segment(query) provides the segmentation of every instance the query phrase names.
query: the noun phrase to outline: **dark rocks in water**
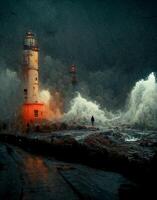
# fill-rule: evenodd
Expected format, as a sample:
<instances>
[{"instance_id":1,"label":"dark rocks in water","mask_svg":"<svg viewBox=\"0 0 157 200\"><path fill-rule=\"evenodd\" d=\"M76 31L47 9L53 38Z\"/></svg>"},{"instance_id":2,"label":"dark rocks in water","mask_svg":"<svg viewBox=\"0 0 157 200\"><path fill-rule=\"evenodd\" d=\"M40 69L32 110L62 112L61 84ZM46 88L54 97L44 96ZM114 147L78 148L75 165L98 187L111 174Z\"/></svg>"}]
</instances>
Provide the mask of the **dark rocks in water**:
<instances>
[{"instance_id":1,"label":"dark rocks in water","mask_svg":"<svg viewBox=\"0 0 157 200\"><path fill-rule=\"evenodd\" d=\"M98 128L92 127L88 127L84 125L72 124L68 124L64 122L56 122L54 123L50 123L44 124L41 126L32 127L31 132L38 132L42 133L55 131L70 130L88 130L86 129L91 130L98 130Z\"/></svg>"},{"instance_id":2,"label":"dark rocks in water","mask_svg":"<svg viewBox=\"0 0 157 200\"><path fill-rule=\"evenodd\" d=\"M144 147L149 147L156 148L157 146L157 139L156 132L155 134L148 136L139 141L139 145L143 146Z\"/></svg>"},{"instance_id":3,"label":"dark rocks in water","mask_svg":"<svg viewBox=\"0 0 157 200\"><path fill-rule=\"evenodd\" d=\"M89 164L95 165L96 166L109 168L116 171L119 170L126 173L130 173L130 171L133 173L138 172L142 173L148 170L150 163L154 156L157 149L156 142L157 140L151 137L148 137L136 142L125 142L122 134L118 132L115 133L113 130L111 130L104 132L99 132L91 134L85 137L81 143L75 139L72 135L63 135L57 134L57 132L50 135L44 139L39 137L31 138L31 135L23 136L8 135L4 134L4 135L0 134L0 139L25 148L34 150L40 153L46 153L68 158Z\"/></svg>"},{"instance_id":4,"label":"dark rocks in water","mask_svg":"<svg viewBox=\"0 0 157 200\"><path fill-rule=\"evenodd\" d=\"M156 173L157 165L157 136L153 133L145 136L140 140L132 142L125 141L123 134L117 130L109 130L105 132L98 132L92 133L84 138L81 142L77 141L72 135L61 135L56 132L50 135L44 140L39 137L31 138L31 135L26 136L4 135L0 134L0 139L22 147L22 148L42 154L52 155L59 159L84 163L95 167L99 167L121 173L140 184L140 188L137 189L139 193L138 195L140 200L141 192L147 188L153 193L155 191L154 187L156 187L152 184L152 180L156 180L155 177L157 177ZM125 185L120 189L121 199L126 199L125 193L137 193L136 188L138 187L129 188Z\"/></svg>"},{"instance_id":5,"label":"dark rocks in water","mask_svg":"<svg viewBox=\"0 0 157 200\"><path fill-rule=\"evenodd\" d=\"M116 134L112 130L111 133L107 132L107 134L103 133L98 133L90 135L85 138L84 143L90 151L101 152L102 155L103 153L107 156L101 159L105 159L108 164L111 169L111 166L114 170L119 168L120 170L124 171L129 172L130 170L134 172L136 170L141 172L141 170L147 171L147 167L149 166L152 159L155 153L155 148L156 150L157 146L152 147L155 143L155 141L152 142L152 139L151 141L147 140L146 146L144 142L145 141L138 142L140 141L134 142L125 142L121 134L114 135Z\"/></svg>"},{"instance_id":6,"label":"dark rocks in water","mask_svg":"<svg viewBox=\"0 0 157 200\"><path fill-rule=\"evenodd\" d=\"M70 146L68 145L74 145L78 142L70 135L66 135L64 136L55 136L51 137L51 144L53 145L57 145L68 146L66 145Z\"/></svg>"},{"instance_id":7,"label":"dark rocks in water","mask_svg":"<svg viewBox=\"0 0 157 200\"><path fill-rule=\"evenodd\" d=\"M90 135L84 140L84 143L87 147L89 152L95 152L95 156L90 154L94 161L109 170L117 171L122 173L129 177L130 179L135 181L138 184L132 187L126 185L122 186L119 190L120 199L125 199L129 200L134 199L154 199L153 195L156 195L157 185L153 183L155 183L157 179L157 146L156 144L157 140L157 136L145 136L142 140L134 142L125 142L123 138L118 133L116 138L111 130L111 133L107 132L107 134L102 133L98 133Z\"/></svg>"}]
</instances>

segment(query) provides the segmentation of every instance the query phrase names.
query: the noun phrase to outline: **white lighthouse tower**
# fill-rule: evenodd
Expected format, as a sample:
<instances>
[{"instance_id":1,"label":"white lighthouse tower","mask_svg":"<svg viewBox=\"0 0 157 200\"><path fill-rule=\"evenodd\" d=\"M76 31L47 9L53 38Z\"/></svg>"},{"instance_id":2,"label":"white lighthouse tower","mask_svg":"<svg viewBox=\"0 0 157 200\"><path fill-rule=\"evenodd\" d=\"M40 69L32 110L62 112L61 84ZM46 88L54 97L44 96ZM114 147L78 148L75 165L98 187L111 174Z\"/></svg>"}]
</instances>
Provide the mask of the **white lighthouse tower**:
<instances>
[{"instance_id":1,"label":"white lighthouse tower","mask_svg":"<svg viewBox=\"0 0 157 200\"><path fill-rule=\"evenodd\" d=\"M34 34L30 31L25 34L24 40L23 55L23 62L24 82L24 103L22 107L22 116L24 124L38 124L42 122L42 121L46 119L45 105L39 100L39 71L38 56L39 50L37 40Z\"/></svg>"},{"instance_id":2,"label":"white lighthouse tower","mask_svg":"<svg viewBox=\"0 0 157 200\"><path fill-rule=\"evenodd\" d=\"M24 45L23 58L24 76L25 85L24 92L25 102L28 103L37 103L39 100L39 77L38 73L39 69L38 60L38 52L39 50L36 37L35 36L32 32L31 33L30 31L26 33L24 40Z\"/></svg>"}]
</instances>

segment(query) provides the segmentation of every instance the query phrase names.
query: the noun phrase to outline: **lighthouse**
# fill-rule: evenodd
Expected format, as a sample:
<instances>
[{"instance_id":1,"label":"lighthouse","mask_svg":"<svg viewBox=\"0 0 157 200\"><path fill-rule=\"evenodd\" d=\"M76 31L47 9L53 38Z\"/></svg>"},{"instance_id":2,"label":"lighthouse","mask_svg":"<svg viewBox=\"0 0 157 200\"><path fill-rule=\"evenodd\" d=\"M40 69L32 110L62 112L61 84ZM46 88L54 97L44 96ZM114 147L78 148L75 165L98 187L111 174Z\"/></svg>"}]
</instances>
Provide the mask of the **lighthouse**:
<instances>
[{"instance_id":1,"label":"lighthouse","mask_svg":"<svg viewBox=\"0 0 157 200\"><path fill-rule=\"evenodd\" d=\"M28 103L38 103L39 99L39 77L38 73L39 69L38 58L38 54L39 50L36 37L35 36L32 32L27 32L24 38L24 42L23 59L24 77L24 85L25 83L24 94L25 102Z\"/></svg>"},{"instance_id":2,"label":"lighthouse","mask_svg":"<svg viewBox=\"0 0 157 200\"><path fill-rule=\"evenodd\" d=\"M42 122L46 117L45 107L44 103L40 102L39 95L39 62L38 64L39 49L37 39L35 35L30 31L25 34L23 45L23 60L22 64L23 72L23 76L24 80L23 81L24 85L23 90L24 98L24 102L22 106L22 115L23 123L28 125L33 124L38 124Z\"/></svg>"}]
</instances>

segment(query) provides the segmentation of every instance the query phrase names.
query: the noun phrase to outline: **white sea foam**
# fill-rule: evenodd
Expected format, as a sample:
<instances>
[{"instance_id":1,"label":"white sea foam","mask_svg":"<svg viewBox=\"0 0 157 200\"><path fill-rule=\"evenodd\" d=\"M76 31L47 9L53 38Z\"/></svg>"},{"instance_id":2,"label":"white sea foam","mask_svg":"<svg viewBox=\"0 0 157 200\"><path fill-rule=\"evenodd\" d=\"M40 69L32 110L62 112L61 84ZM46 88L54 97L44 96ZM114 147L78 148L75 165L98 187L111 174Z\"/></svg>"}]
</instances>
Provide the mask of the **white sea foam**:
<instances>
[{"instance_id":1,"label":"white sea foam","mask_svg":"<svg viewBox=\"0 0 157 200\"><path fill-rule=\"evenodd\" d=\"M80 93L78 93L76 97L71 101L71 107L69 111L64 115L64 119L69 122L74 122L84 124L89 124L90 122L91 116L94 116L95 118L95 123L98 125L103 125L101 124L108 125L113 118L114 117L112 113L107 111L106 109L100 109L100 106L95 102L90 101L82 97Z\"/></svg>"},{"instance_id":2,"label":"white sea foam","mask_svg":"<svg viewBox=\"0 0 157 200\"><path fill-rule=\"evenodd\" d=\"M71 102L71 107L69 111L64 115L64 119L69 122L70 121L87 124L90 123L90 119L93 114L94 118L95 116L96 124L100 126L104 126L109 125L109 126L123 124L138 124L145 127L149 126L150 127L157 127L157 84L156 79L154 73L151 73L148 77L147 79L144 79L137 81L130 94L127 105L127 108L125 112L119 112L119 114L113 114L112 112L108 112L106 108L102 109L100 107L96 102L90 101L84 98L78 92L78 94Z\"/></svg>"},{"instance_id":3,"label":"white sea foam","mask_svg":"<svg viewBox=\"0 0 157 200\"><path fill-rule=\"evenodd\" d=\"M41 101L46 104L49 104L51 98L51 94L50 94L49 90L42 89L44 90L41 90L39 95L40 99L40 101Z\"/></svg>"},{"instance_id":4,"label":"white sea foam","mask_svg":"<svg viewBox=\"0 0 157 200\"><path fill-rule=\"evenodd\" d=\"M146 80L143 79L137 82L132 90L129 98L128 107L128 108L125 114L124 112L123 120L130 124L135 124L135 123L139 124L143 126L150 126L157 127L157 84L156 79L154 73L151 73Z\"/></svg>"}]
</instances>

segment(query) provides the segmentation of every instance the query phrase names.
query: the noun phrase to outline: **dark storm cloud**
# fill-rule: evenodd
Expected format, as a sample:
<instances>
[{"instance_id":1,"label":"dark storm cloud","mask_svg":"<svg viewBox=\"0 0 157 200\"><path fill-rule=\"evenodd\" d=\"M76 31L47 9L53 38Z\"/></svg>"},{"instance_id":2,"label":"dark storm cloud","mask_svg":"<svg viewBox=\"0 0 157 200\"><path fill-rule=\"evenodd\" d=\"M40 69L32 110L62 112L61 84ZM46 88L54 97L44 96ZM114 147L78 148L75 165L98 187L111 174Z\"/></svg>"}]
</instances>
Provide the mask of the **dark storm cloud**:
<instances>
[{"instance_id":1,"label":"dark storm cloud","mask_svg":"<svg viewBox=\"0 0 157 200\"><path fill-rule=\"evenodd\" d=\"M24 0L8 0L4 1L0 1L0 60L1 68L8 68L19 72L21 69L22 51L22 38L25 32L30 29L36 33L38 37L40 45L40 61L42 81L42 85L51 87L60 88L63 93L67 92L67 96L70 94L69 89L68 75L69 66L74 62L78 67L78 75L80 86L80 90L91 98L96 100L107 107L113 108L117 108L123 105L128 94L135 81L146 76L152 71L157 71L157 16L156 12L157 6L156 2L152 0L148 1L138 0L121 0L117 1L111 0L70 0Z\"/></svg>"}]
</instances>

